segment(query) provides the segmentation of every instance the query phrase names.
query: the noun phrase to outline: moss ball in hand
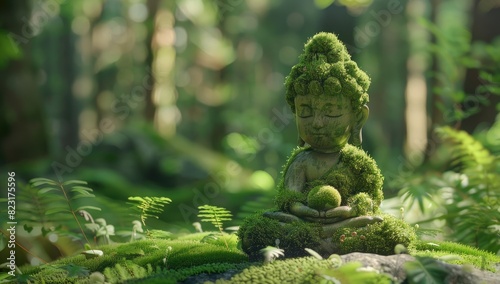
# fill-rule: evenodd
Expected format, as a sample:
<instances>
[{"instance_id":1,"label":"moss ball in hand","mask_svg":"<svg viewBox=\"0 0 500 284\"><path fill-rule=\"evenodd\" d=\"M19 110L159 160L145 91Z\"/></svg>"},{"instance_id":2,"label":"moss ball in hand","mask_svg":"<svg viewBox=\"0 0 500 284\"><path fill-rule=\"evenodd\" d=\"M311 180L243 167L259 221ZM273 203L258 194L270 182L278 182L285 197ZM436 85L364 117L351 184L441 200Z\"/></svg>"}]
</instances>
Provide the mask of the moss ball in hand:
<instances>
[{"instance_id":1,"label":"moss ball in hand","mask_svg":"<svg viewBox=\"0 0 500 284\"><path fill-rule=\"evenodd\" d=\"M314 209L321 211L328 210L340 206L341 202L341 196L337 189L331 186L327 185L319 186L313 188L309 193L307 198L308 206Z\"/></svg>"}]
</instances>

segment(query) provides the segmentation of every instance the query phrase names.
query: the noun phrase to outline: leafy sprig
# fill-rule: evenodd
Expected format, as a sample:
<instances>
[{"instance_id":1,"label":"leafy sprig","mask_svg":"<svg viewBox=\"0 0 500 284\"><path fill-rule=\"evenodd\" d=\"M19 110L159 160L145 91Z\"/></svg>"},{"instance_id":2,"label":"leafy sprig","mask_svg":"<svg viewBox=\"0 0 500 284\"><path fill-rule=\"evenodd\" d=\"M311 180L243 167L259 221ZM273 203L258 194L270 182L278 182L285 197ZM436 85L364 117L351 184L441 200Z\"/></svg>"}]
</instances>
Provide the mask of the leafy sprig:
<instances>
[{"instance_id":1,"label":"leafy sprig","mask_svg":"<svg viewBox=\"0 0 500 284\"><path fill-rule=\"evenodd\" d=\"M172 200L166 197L142 197L137 196L133 197L130 197L127 199L133 202L129 202L135 210L139 210L139 217L143 225L146 226L145 222L149 217L159 219L158 214L161 214L165 205L169 204Z\"/></svg>"},{"instance_id":2,"label":"leafy sprig","mask_svg":"<svg viewBox=\"0 0 500 284\"><path fill-rule=\"evenodd\" d=\"M75 199L86 198L94 198L93 190L87 186L87 182L79 180L71 180L64 182L60 182L45 178L35 178L30 181L31 186L38 189L37 195L42 197L48 197L49 200L53 201L53 205L44 212L44 215L61 214L70 214L77 224L79 229L87 244L91 245L77 216L81 212L88 212L85 210L95 210L99 211L102 210L98 207L86 205L75 207Z\"/></svg>"},{"instance_id":3,"label":"leafy sprig","mask_svg":"<svg viewBox=\"0 0 500 284\"><path fill-rule=\"evenodd\" d=\"M218 229L222 232L223 230L222 226L224 221L230 221L232 220L232 216L231 212L224 208L220 207L207 205L203 205L198 207L199 211L198 217L203 218L205 218L200 220L203 222L210 222Z\"/></svg>"},{"instance_id":4,"label":"leafy sprig","mask_svg":"<svg viewBox=\"0 0 500 284\"><path fill-rule=\"evenodd\" d=\"M231 212L224 208L220 207L207 205L203 205L198 207L199 211L198 217L201 218L201 222L209 222L213 224L219 231L222 236L223 233L223 221L232 221L232 216ZM227 248L229 248L226 240L224 239Z\"/></svg>"}]
</instances>

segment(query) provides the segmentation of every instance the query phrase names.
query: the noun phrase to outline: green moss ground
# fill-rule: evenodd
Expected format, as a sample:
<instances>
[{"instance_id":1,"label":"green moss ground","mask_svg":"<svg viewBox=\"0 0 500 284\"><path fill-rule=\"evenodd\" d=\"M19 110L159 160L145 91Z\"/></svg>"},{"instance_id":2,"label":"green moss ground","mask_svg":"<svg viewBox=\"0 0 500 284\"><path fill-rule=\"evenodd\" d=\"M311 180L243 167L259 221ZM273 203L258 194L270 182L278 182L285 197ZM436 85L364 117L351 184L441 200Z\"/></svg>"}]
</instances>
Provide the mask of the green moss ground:
<instances>
[{"instance_id":1,"label":"green moss ground","mask_svg":"<svg viewBox=\"0 0 500 284\"><path fill-rule=\"evenodd\" d=\"M440 259L451 264L466 265L471 265L479 269L494 272L500 272L497 267L500 267L500 255L497 255L468 246L457 243L449 242L440 242L436 243L424 241L418 241L416 244L416 250L411 254L421 256L427 256Z\"/></svg>"},{"instance_id":2,"label":"green moss ground","mask_svg":"<svg viewBox=\"0 0 500 284\"><path fill-rule=\"evenodd\" d=\"M22 267L23 275L17 280L22 283L28 275L33 283L107 283L176 283L190 276L202 273L213 274L230 270L239 271L231 280L219 280L215 283L303 283L309 281L318 282L324 273L348 278L360 264L352 263L340 265L338 256L334 255L329 259L321 260L311 257L306 257L277 260L269 264L264 264L260 261L250 263L247 256L238 248L238 241L235 235L225 235L229 250L221 238L215 239L210 237L213 232L184 235L173 240L159 239L151 239L119 244L114 244L98 247L105 253L102 257L87 259L81 254L64 258L39 267ZM412 255L434 257L450 263L496 272L496 268L500 263L500 256L460 244L448 242L434 243L417 241L415 247L409 250ZM372 282L368 283L389 283L387 277L373 274L357 275Z\"/></svg>"},{"instance_id":3,"label":"green moss ground","mask_svg":"<svg viewBox=\"0 0 500 284\"><path fill-rule=\"evenodd\" d=\"M209 264L226 263L248 263L248 258L241 250L237 249L237 237L233 235L225 235L229 248L227 248L225 242L219 237L215 239L207 236L212 234L217 236L216 232L192 234L174 240L158 239L149 239L120 244L107 245L96 248L104 252L104 256L88 259L81 254L64 258L42 266L34 267L29 266L20 268L24 275L31 275L32 279L40 283L44 282L49 283L75 283L86 278L83 277L68 277L68 265L75 267L83 267L89 272L84 274L96 272L104 272L106 268L113 268L118 264L130 267L138 266L144 268L150 267L152 271L161 272L166 272Z\"/></svg>"}]
</instances>

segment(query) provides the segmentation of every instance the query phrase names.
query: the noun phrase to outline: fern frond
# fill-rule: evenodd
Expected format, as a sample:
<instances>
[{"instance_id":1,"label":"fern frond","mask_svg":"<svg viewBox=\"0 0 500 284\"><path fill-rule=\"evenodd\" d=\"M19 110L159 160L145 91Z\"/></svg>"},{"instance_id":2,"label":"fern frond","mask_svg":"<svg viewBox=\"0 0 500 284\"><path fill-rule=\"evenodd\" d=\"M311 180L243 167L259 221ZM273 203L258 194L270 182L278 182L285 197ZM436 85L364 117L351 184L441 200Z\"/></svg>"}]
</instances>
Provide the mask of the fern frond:
<instances>
[{"instance_id":1,"label":"fern frond","mask_svg":"<svg viewBox=\"0 0 500 284\"><path fill-rule=\"evenodd\" d=\"M207 205L203 205L198 207L199 211L198 217L201 218L205 218L200 220L203 222L211 222L215 227L221 231L222 231L223 221L230 221L232 220L232 216L231 212L224 208L220 207Z\"/></svg>"},{"instance_id":2,"label":"fern frond","mask_svg":"<svg viewBox=\"0 0 500 284\"><path fill-rule=\"evenodd\" d=\"M64 182L60 182L44 178L35 178L30 181L30 183L33 189L38 189L35 195L39 198L38 201L45 206L40 208L44 216L52 215L63 216L72 216L88 245L89 241L77 216L81 210L88 209L96 210L100 211L100 208L93 206L82 206L78 207L74 202L75 199L95 197L91 192L94 191L90 188L85 186L88 182L77 180L71 180ZM42 232L47 232L46 228L42 226Z\"/></svg>"},{"instance_id":3,"label":"fern frond","mask_svg":"<svg viewBox=\"0 0 500 284\"><path fill-rule=\"evenodd\" d=\"M442 178L448 188L453 189L453 193L447 201L446 212L442 217L453 231L452 237L457 241L491 251L495 252L500 249L500 241L495 230L500 224L500 213L498 209L500 205L500 176L497 171L499 160L492 155L482 144L464 131L458 131L448 127L441 127L437 131L443 140L449 143L453 157L453 164L459 165L459 173L449 172L444 173Z\"/></svg>"},{"instance_id":4,"label":"fern frond","mask_svg":"<svg viewBox=\"0 0 500 284\"><path fill-rule=\"evenodd\" d=\"M136 211L137 209L140 213L139 216L142 223L145 227L145 222L149 217L158 219L157 215L162 213L165 205L169 204L172 200L166 197L142 197L137 196L133 197L130 197L127 199L133 202L129 202Z\"/></svg>"},{"instance_id":5,"label":"fern frond","mask_svg":"<svg viewBox=\"0 0 500 284\"><path fill-rule=\"evenodd\" d=\"M143 278L148 276L154 272L153 268L148 264L146 268L140 266L132 262L126 262L122 264L117 264L113 267L108 267L104 269L104 274L109 282L114 283L122 283L127 280Z\"/></svg>"},{"instance_id":6,"label":"fern frond","mask_svg":"<svg viewBox=\"0 0 500 284\"><path fill-rule=\"evenodd\" d=\"M200 220L203 222L211 222L220 232L220 234L223 234L223 221L232 221L232 214L227 209L220 207L207 205L203 205L198 207L199 211L198 218L205 218ZM227 248L229 249L228 243L224 237L224 242Z\"/></svg>"},{"instance_id":7,"label":"fern frond","mask_svg":"<svg viewBox=\"0 0 500 284\"><path fill-rule=\"evenodd\" d=\"M66 206L63 197L56 194L46 194L40 193L40 190L32 185L28 184L18 184L19 189L17 197L18 201L16 209L16 218L19 224L22 224L26 231L30 232L35 227L41 227L43 232L49 232L57 225L70 226L71 215L65 214L46 214L52 208L60 208Z\"/></svg>"},{"instance_id":8,"label":"fern frond","mask_svg":"<svg viewBox=\"0 0 500 284\"><path fill-rule=\"evenodd\" d=\"M445 126L436 129L436 132L442 139L451 143L452 149L451 149L455 164L462 164L465 169L470 168L480 168L486 170L490 170L493 165L495 159L481 143L464 131L458 131L451 128L452 127Z\"/></svg>"}]
</instances>

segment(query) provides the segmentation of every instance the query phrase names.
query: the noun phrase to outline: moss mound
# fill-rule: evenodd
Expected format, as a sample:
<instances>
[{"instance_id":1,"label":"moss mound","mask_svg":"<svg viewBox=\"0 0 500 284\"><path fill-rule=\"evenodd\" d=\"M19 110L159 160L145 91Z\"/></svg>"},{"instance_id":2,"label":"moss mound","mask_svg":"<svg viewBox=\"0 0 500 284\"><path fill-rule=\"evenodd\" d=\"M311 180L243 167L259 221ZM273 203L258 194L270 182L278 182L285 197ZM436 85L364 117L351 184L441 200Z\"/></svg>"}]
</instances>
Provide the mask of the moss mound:
<instances>
[{"instance_id":1,"label":"moss mound","mask_svg":"<svg viewBox=\"0 0 500 284\"><path fill-rule=\"evenodd\" d=\"M317 210L322 211L328 210L336 207L340 206L341 202L341 198L340 194L338 190L331 186L325 185L327 186L318 186L312 189L309 193L307 198L307 202L308 206Z\"/></svg>"},{"instance_id":2,"label":"moss mound","mask_svg":"<svg viewBox=\"0 0 500 284\"><path fill-rule=\"evenodd\" d=\"M355 210L356 210L357 215L372 215L374 212L374 205L372 200L368 194L364 193L360 193L349 198L347 203L350 206Z\"/></svg>"},{"instance_id":3,"label":"moss mound","mask_svg":"<svg viewBox=\"0 0 500 284\"><path fill-rule=\"evenodd\" d=\"M319 225L305 222L295 222L287 224L281 224L279 221L262 216L262 214L257 214L247 218L238 231L238 235L242 241L242 248L244 252L248 254L251 260L258 260L262 258L260 250L268 246L276 246L276 240L279 240L279 246L286 251L286 257L294 257L308 255L304 248L307 247L314 247L318 245L320 233L320 229Z\"/></svg>"},{"instance_id":4,"label":"moss mound","mask_svg":"<svg viewBox=\"0 0 500 284\"><path fill-rule=\"evenodd\" d=\"M361 228L344 228L339 230L333 235L332 240L333 244L338 248L338 254L344 254L354 252L358 252L373 253L383 255L390 255L395 254L394 249L399 243L409 249L413 249L416 241L416 233L412 227L402 220L389 215L383 215L384 221Z\"/></svg>"}]
</instances>

